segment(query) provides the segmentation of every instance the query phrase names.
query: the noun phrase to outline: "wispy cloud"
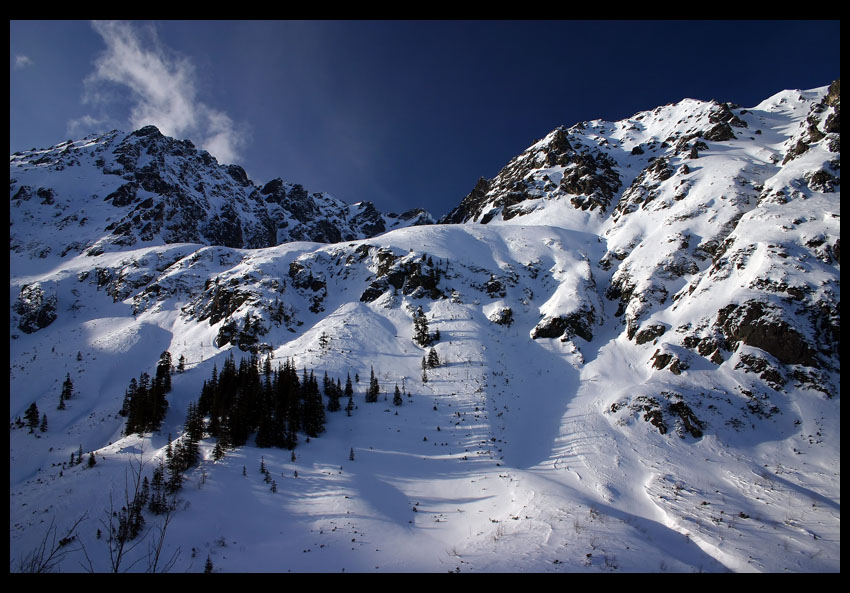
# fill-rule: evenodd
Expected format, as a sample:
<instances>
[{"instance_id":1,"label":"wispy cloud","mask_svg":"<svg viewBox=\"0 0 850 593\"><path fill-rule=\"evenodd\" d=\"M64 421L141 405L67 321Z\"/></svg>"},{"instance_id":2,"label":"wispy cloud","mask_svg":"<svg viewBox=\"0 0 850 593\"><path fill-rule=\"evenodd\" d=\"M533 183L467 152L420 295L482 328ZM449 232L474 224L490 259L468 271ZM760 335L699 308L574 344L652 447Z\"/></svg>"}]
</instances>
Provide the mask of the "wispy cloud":
<instances>
[{"instance_id":1,"label":"wispy cloud","mask_svg":"<svg viewBox=\"0 0 850 593\"><path fill-rule=\"evenodd\" d=\"M25 68L30 66L34 63L28 56L24 55L16 55L14 65L15 69L20 69Z\"/></svg>"},{"instance_id":2,"label":"wispy cloud","mask_svg":"<svg viewBox=\"0 0 850 593\"><path fill-rule=\"evenodd\" d=\"M127 122L133 129L151 124L157 126L163 134L178 138L188 138L225 163L235 163L248 140L246 125L237 124L224 112L211 107L198 99L196 71L190 59L175 53L160 42L152 25L141 30L126 22L93 22L93 27L106 43L106 49L94 62L94 70L85 80L86 90L85 103L97 106L105 112L116 107L115 96L109 94L109 82L129 90L132 104ZM88 115L69 123L69 127L114 119L105 113L96 116Z\"/></svg>"}]
</instances>

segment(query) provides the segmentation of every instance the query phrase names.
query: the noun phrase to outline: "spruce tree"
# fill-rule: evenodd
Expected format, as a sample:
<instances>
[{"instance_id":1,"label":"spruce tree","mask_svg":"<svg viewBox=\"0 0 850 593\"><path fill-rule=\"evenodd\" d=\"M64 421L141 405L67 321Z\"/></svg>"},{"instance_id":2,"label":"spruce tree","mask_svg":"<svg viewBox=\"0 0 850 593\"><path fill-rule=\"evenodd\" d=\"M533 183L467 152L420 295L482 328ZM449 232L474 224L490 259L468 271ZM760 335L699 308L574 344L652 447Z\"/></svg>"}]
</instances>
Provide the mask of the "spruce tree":
<instances>
[{"instance_id":1,"label":"spruce tree","mask_svg":"<svg viewBox=\"0 0 850 593\"><path fill-rule=\"evenodd\" d=\"M352 388L350 372L347 377L347 380L344 393L348 398L348 401L345 409L347 416L351 417L351 412L354 406L353 399L353 386Z\"/></svg>"},{"instance_id":2,"label":"spruce tree","mask_svg":"<svg viewBox=\"0 0 850 593\"><path fill-rule=\"evenodd\" d=\"M431 342L431 337L429 332L428 323L421 306L417 308L417 309L414 315L414 341L419 345L423 347L428 346Z\"/></svg>"},{"instance_id":3,"label":"spruce tree","mask_svg":"<svg viewBox=\"0 0 850 593\"><path fill-rule=\"evenodd\" d=\"M325 374L325 394L328 398L327 410L331 412L337 411L341 409L340 399L342 392L338 383L335 383L327 378L327 371Z\"/></svg>"},{"instance_id":4,"label":"spruce tree","mask_svg":"<svg viewBox=\"0 0 850 593\"><path fill-rule=\"evenodd\" d=\"M169 461L167 467L169 474L167 482L165 484L165 490L168 494L173 495L181 489L182 485L182 473L184 470L184 464L185 454L183 446L179 440L173 450Z\"/></svg>"},{"instance_id":5,"label":"spruce tree","mask_svg":"<svg viewBox=\"0 0 850 593\"><path fill-rule=\"evenodd\" d=\"M213 571L213 565L211 561L209 554L206 560L204 569L204 573L212 573Z\"/></svg>"},{"instance_id":6,"label":"spruce tree","mask_svg":"<svg viewBox=\"0 0 850 593\"><path fill-rule=\"evenodd\" d=\"M401 406L403 402L400 390L399 389L398 385L395 386L395 391L393 400L393 404L397 406Z\"/></svg>"},{"instance_id":7,"label":"spruce tree","mask_svg":"<svg viewBox=\"0 0 850 593\"><path fill-rule=\"evenodd\" d=\"M137 383L135 378L131 378L129 385L125 392L121 410L119 412L119 416L126 417L129 415L133 399L137 393Z\"/></svg>"},{"instance_id":8,"label":"spruce tree","mask_svg":"<svg viewBox=\"0 0 850 593\"><path fill-rule=\"evenodd\" d=\"M428 368L436 368L440 366L440 361L435 349L431 348L428 353L427 364Z\"/></svg>"},{"instance_id":9,"label":"spruce tree","mask_svg":"<svg viewBox=\"0 0 850 593\"><path fill-rule=\"evenodd\" d=\"M184 427L185 433L184 455L183 464L186 469L195 465L200 455L199 443L203 436L203 420L198 413L196 403L190 402L187 411L187 415Z\"/></svg>"},{"instance_id":10,"label":"spruce tree","mask_svg":"<svg viewBox=\"0 0 850 593\"><path fill-rule=\"evenodd\" d=\"M48 426L46 413L45 412L42 416L41 424L40 427L40 431L42 432L46 432Z\"/></svg>"},{"instance_id":11,"label":"spruce tree","mask_svg":"<svg viewBox=\"0 0 850 593\"><path fill-rule=\"evenodd\" d=\"M309 377L302 385L302 398L304 402L303 419L305 431L309 437L315 437L320 435L324 431L325 417L325 409L321 397L317 381L312 371Z\"/></svg>"},{"instance_id":12,"label":"spruce tree","mask_svg":"<svg viewBox=\"0 0 850 593\"><path fill-rule=\"evenodd\" d=\"M164 478L164 467L161 459L158 466L154 469L150 487L151 489L151 494L148 507L151 512L158 515L166 511L167 507Z\"/></svg>"},{"instance_id":13,"label":"spruce tree","mask_svg":"<svg viewBox=\"0 0 850 593\"><path fill-rule=\"evenodd\" d=\"M350 372L347 376L347 380L345 388L344 395L350 398L353 396L353 389L351 381Z\"/></svg>"},{"instance_id":14,"label":"spruce tree","mask_svg":"<svg viewBox=\"0 0 850 593\"><path fill-rule=\"evenodd\" d=\"M30 429L30 433L33 433L35 428L39 425L40 415L37 405L34 401L26 410L24 416L26 422Z\"/></svg>"},{"instance_id":15,"label":"spruce tree","mask_svg":"<svg viewBox=\"0 0 850 593\"><path fill-rule=\"evenodd\" d=\"M73 389L73 383L70 377L69 373L66 374L66 379L64 380L60 397L60 402L64 402L64 401L72 398L74 394Z\"/></svg>"},{"instance_id":16,"label":"spruce tree","mask_svg":"<svg viewBox=\"0 0 850 593\"><path fill-rule=\"evenodd\" d=\"M373 367L370 367L370 380L368 389L367 389L365 401L369 403L377 402L380 391L380 388L376 377L375 376Z\"/></svg>"}]
</instances>

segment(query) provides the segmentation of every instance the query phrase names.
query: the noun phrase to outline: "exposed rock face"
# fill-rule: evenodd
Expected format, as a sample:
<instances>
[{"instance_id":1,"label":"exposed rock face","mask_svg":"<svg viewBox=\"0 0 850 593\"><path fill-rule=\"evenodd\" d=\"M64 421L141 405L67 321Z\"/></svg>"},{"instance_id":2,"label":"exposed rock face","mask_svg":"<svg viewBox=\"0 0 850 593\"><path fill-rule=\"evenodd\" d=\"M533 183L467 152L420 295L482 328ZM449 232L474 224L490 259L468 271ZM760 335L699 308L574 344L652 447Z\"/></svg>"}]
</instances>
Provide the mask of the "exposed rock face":
<instances>
[{"instance_id":1,"label":"exposed rock face","mask_svg":"<svg viewBox=\"0 0 850 593\"><path fill-rule=\"evenodd\" d=\"M432 258L424 258L410 254L403 256L387 249L373 249L368 250L372 252L373 264L376 268L376 274L374 279L360 297L361 302L372 302L388 291L398 291L403 295L418 298L443 299L447 297L439 287L441 275L438 261L436 265Z\"/></svg>"},{"instance_id":2,"label":"exposed rock face","mask_svg":"<svg viewBox=\"0 0 850 593\"><path fill-rule=\"evenodd\" d=\"M593 339L592 327L596 321L593 308L591 307L567 315L545 318L532 329L531 334L532 339L545 338L561 338L566 341L578 336L589 342Z\"/></svg>"},{"instance_id":3,"label":"exposed rock face","mask_svg":"<svg viewBox=\"0 0 850 593\"><path fill-rule=\"evenodd\" d=\"M728 305L718 312L717 323L727 341L731 343L739 342L764 350L785 364L800 364L808 366L818 366L814 350L796 329L780 318L776 310L759 301L750 301L740 305Z\"/></svg>"},{"instance_id":4,"label":"exposed rock face","mask_svg":"<svg viewBox=\"0 0 850 593\"><path fill-rule=\"evenodd\" d=\"M606 210L621 184L615 161L605 153L590 145L583 144L578 130L560 127L508 163L492 180L480 178L473 189L460 205L441 219L439 223L458 223L474 221L486 224L497 217L502 220L509 220L524 213L524 202L543 197L563 197L569 200L577 210Z\"/></svg>"},{"instance_id":5,"label":"exposed rock face","mask_svg":"<svg viewBox=\"0 0 850 593\"><path fill-rule=\"evenodd\" d=\"M23 287L18 298L12 308L20 317L17 327L26 334L33 333L50 325L57 317L57 295L46 295L38 282Z\"/></svg>"},{"instance_id":6,"label":"exposed rock face","mask_svg":"<svg viewBox=\"0 0 850 593\"><path fill-rule=\"evenodd\" d=\"M635 343L639 345L649 342L659 337L665 333L667 328L662 324L650 324L635 334Z\"/></svg>"}]
</instances>

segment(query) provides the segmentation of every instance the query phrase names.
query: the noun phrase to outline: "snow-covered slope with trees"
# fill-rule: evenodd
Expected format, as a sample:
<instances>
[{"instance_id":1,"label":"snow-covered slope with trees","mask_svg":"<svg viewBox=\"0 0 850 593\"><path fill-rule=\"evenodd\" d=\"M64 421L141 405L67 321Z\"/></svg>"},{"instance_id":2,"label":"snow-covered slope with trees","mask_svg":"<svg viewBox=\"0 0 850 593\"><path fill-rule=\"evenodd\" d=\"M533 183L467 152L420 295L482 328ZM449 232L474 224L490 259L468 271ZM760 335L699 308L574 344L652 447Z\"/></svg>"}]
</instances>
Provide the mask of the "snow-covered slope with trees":
<instances>
[{"instance_id":1,"label":"snow-covered slope with trees","mask_svg":"<svg viewBox=\"0 0 850 593\"><path fill-rule=\"evenodd\" d=\"M687 99L619 122L592 121L554 130L473 191L435 226L425 211L381 218L370 204L349 205L278 180L256 187L234 168L204 163L204 155L147 127L128 135L115 133L10 157L10 569L21 570L44 564L61 571L383 571L840 571L840 94L837 80L828 88L778 93L753 108ZM268 446L268 427L284 415L272 394L271 370L292 367L303 386L311 373L321 380L324 406L335 400L333 383L352 379L351 409L325 410L323 432L303 422L293 449ZM167 513L149 506L134 515L128 489L196 441L198 459L175 473L181 481ZM146 374L155 386L168 379L167 408L156 429L127 433L129 384ZM109 535L125 516L145 519L134 538ZM254 382L222 389L229 365ZM198 403L207 412L205 429L192 428ZM371 373L379 385L378 401L368 402ZM173 363L172 373L160 372L165 351ZM237 403L222 411L226 390Z\"/></svg>"}]
</instances>

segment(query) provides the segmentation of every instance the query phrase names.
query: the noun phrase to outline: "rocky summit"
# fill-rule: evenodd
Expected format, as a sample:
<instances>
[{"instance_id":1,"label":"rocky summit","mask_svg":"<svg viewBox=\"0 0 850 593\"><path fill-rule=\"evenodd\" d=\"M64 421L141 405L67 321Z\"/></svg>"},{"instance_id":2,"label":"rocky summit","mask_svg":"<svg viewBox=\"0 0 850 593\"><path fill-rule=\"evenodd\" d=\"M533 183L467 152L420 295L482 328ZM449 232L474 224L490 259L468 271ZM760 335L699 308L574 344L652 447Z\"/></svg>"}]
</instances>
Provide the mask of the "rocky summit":
<instances>
[{"instance_id":1,"label":"rocky summit","mask_svg":"<svg viewBox=\"0 0 850 593\"><path fill-rule=\"evenodd\" d=\"M130 133L113 132L10 155L10 567L14 571L43 566L62 571L297 571L840 572L840 82L819 88L781 91L754 106L686 99L615 122L595 120L557 128L507 163L493 179L481 178L458 206L437 221L424 209L382 215L369 201L350 204L281 179L255 185L240 167L223 165L188 141L166 138L152 125Z\"/></svg>"}]
</instances>

